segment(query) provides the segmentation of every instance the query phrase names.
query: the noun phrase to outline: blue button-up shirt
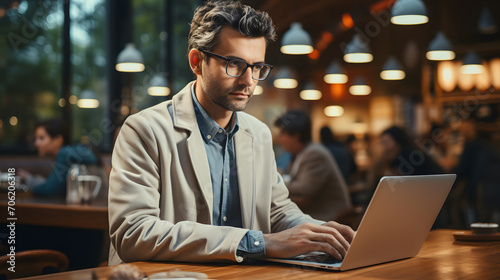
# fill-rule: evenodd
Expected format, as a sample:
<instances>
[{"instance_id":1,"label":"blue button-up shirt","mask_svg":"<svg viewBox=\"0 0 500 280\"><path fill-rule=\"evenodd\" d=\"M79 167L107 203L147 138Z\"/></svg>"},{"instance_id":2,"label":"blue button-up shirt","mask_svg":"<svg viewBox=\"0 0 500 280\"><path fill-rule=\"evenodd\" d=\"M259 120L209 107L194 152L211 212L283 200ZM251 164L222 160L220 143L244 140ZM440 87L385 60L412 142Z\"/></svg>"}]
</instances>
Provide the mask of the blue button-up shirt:
<instances>
[{"instance_id":1,"label":"blue button-up shirt","mask_svg":"<svg viewBox=\"0 0 500 280\"><path fill-rule=\"evenodd\" d=\"M212 216L214 225L242 227L241 208L236 160L234 144L234 136L239 129L238 122L237 113L234 112L227 129L220 127L206 112L197 99L194 89L194 82L191 89L197 122L203 139L209 165L210 171L213 194L213 211ZM260 257L265 255L263 235L262 232L250 230L240 242L238 249L238 255L245 257Z\"/></svg>"}]
</instances>

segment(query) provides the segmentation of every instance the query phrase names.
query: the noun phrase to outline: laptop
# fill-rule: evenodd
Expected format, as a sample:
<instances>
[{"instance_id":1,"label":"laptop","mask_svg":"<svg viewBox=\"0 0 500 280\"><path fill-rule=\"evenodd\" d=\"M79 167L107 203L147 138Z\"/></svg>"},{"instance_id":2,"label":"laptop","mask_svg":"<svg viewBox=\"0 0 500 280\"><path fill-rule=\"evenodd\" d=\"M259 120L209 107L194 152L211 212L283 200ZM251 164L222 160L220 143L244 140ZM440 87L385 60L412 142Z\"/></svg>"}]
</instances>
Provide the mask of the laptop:
<instances>
[{"instance_id":1,"label":"laptop","mask_svg":"<svg viewBox=\"0 0 500 280\"><path fill-rule=\"evenodd\" d=\"M349 249L341 262L335 260L327 254L320 252L314 252L297 256L291 259L265 258L265 260L303 266L343 271L407 258L417 255L449 193L456 178L456 174L445 174L441 175L403 176L390 176L382 177L368 206Z\"/></svg>"}]
</instances>

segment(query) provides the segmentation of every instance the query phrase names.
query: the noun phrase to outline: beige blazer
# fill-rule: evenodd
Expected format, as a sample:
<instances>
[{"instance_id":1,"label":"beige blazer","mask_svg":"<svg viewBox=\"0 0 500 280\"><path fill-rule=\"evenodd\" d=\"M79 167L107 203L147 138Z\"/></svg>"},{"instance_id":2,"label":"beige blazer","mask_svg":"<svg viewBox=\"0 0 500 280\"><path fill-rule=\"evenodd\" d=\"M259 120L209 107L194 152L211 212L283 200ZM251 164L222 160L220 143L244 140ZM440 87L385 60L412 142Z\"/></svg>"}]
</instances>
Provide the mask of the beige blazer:
<instances>
[{"instance_id":1,"label":"beige blazer","mask_svg":"<svg viewBox=\"0 0 500 280\"><path fill-rule=\"evenodd\" d=\"M240 241L249 229L270 233L280 231L305 222L323 223L304 214L288 197L288 191L277 171L269 128L257 119L242 112L238 112L239 130L235 135L235 147L243 228L238 228L212 225L213 194L208 162L202 138L196 120L189 84L170 101L164 102L133 115L126 120L117 139L112 157L109 194L110 265L135 261L188 261L192 262L221 260L242 261L235 255Z\"/></svg>"},{"instance_id":2,"label":"beige blazer","mask_svg":"<svg viewBox=\"0 0 500 280\"><path fill-rule=\"evenodd\" d=\"M291 181L286 183L292 200L296 197L302 202L299 205L302 211L312 216L313 218L327 221L336 219L340 213L348 209L351 205L351 203L348 189L338 166L330 152L321 144L311 142L297 155L290 168L290 173Z\"/></svg>"}]
</instances>

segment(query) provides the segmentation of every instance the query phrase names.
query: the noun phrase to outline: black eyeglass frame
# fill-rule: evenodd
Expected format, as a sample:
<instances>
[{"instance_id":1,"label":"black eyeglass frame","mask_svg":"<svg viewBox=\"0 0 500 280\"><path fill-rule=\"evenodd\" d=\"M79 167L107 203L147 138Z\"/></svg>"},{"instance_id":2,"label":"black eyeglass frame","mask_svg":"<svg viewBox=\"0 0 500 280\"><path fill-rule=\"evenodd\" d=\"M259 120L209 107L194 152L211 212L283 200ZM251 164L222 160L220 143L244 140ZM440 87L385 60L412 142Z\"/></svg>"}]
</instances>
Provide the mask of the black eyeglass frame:
<instances>
[{"instance_id":1,"label":"black eyeglass frame","mask_svg":"<svg viewBox=\"0 0 500 280\"><path fill-rule=\"evenodd\" d=\"M252 69L252 78L255 80L261 81L266 79L273 68L273 66L269 64L262 63L256 64L250 64L245 61L241 59L235 58L230 58L226 57L210 52L202 50L198 50L201 52L207 55L215 57L226 61L226 65L225 70L226 68L226 74L229 76L237 78L240 77L245 74L245 73L249 67ZM232 75L228 73L228 69L229 63L231 60L235 60L246 64L246 66L243 71L240 75ZM269 67L269 69L266 74L265 77L259 79L254 77L253 74L253 68L256 66L265 66Z\"/></svg>"}]
</instances>

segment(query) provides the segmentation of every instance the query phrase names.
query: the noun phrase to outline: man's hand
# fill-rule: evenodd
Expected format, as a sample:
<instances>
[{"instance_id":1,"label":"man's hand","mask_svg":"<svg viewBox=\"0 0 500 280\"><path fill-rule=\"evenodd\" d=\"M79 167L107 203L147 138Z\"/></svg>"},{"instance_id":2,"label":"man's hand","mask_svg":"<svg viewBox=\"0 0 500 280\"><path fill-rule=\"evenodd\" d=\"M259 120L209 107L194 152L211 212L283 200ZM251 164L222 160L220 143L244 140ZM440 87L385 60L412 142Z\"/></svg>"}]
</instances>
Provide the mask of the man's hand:
<instances>
[{"instance_id":1,"label":"man's hand","mask_svg":"<svg viewBox=\"0 0 500 280\"><path fill-rule=\"evenodd\" d=\"M18 175L19 176L21 180L26 181L29 176L30 178L31 174L27 171L23 169L19 168L17 169L16 170L16 175Z\"/></svg>"},{"instance_id":2,"label":"man's hand","mask_svg":"<svg viewBox=\"0 0 500 280\"><path fill-rule=\"evenodd\" d=\"M355 233L349 226L342 225L335 222L331 221L321 225L317 225L309 223L302 224L292 228L276 233L268 234L264 234L265 248L267 257L286 258L313 251L319 251L327 253L339 260L343 258L349 248Z\"/></svg>"}]
</instances>

